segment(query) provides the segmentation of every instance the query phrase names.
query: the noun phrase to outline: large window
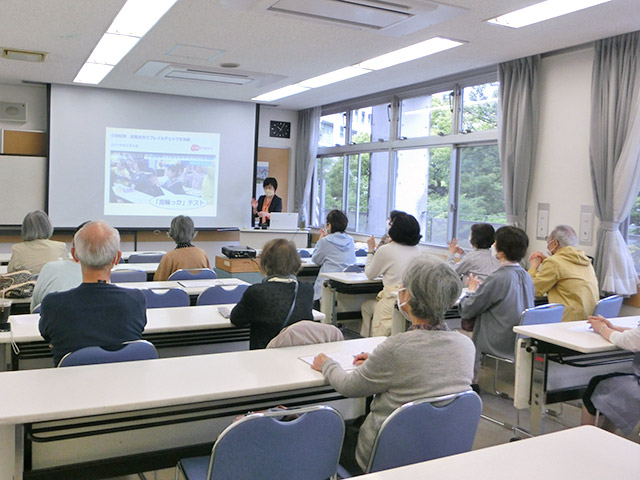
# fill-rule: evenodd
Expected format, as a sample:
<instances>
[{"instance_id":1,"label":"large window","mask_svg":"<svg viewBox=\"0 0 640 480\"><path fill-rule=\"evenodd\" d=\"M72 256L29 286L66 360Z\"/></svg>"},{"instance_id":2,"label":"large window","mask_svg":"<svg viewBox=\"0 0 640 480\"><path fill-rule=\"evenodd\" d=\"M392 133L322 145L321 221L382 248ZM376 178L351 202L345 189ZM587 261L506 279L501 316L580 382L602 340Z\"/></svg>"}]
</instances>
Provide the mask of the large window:
<instances>
[{"instance_id":1,"label":"large window","mask_svg":"<svg viewBox=\"0 0 640 480\"><path fill-rule=\"evenodd\" d=\"M422 242L444 246L451 237L459 237L463 246L468 241L470 225L479 222L488 222L497 227L505 223L504 203L497 143L497 107L498 83L487 80L434 88L432 92L427 91L395 96L390 102L380 101L349 108L322 116L313 204L313 225L323 226L327 212L336 207L345 211L349 218L349 231L379 235L383 233L390 210L402 210L414 215L421 225ZM345 128L343 144L339 142L334 132L330 142L328 131L335 132L340 126Z\"/></svg>"}]
</instances>

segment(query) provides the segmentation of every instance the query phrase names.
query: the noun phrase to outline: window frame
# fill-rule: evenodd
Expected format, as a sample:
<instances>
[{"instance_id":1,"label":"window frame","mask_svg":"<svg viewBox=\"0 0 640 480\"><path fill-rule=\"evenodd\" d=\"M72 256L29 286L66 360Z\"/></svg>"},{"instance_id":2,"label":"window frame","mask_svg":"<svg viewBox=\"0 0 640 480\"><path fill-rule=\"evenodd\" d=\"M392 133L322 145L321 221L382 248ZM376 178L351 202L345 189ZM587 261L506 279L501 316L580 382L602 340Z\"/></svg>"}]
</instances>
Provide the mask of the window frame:
<instances>
[{"instance_id":1,"label":"window frame","mask_svg":"<svg viewBox=\"0 0 640 480\"><path fill-rule=\"evenodd\" d=\"M477 131L468 133L461 131L463 115L463 101L462 96L463 88L497 82L497 73L494 69L450 79L379 94L323 107L322 116L341 112L345 114L345 146L318 147L317 158L342 156L344 161L343 180L343 206L348 206L348 160L350 156L383 152L387 152L389 166L387 196L387 215L393 209L396 189L397 152L402 150L451 146L449 189L449 210L447 220L447 235L449 239L456 236L458 224L461 170L460 148L498 144L498 129ZM448 90L453 93L452 112L452 130L450 134L408 138L399 138L402 100L410 98L438 93ZM369 143L351 144L351 115L354 110L383 104L389 102L390 118L388 141L373 141ZM313 212L317 169L317 160L309 203ZM355 234L367 235L371 232L359 232L357 225L350 225L348 231ZM311 219L313 227L318 228L323 219L315 219L312 212ZM426 245L437 247L445 247L445 245L421 242Z\"/></svg>"}]
</instances>

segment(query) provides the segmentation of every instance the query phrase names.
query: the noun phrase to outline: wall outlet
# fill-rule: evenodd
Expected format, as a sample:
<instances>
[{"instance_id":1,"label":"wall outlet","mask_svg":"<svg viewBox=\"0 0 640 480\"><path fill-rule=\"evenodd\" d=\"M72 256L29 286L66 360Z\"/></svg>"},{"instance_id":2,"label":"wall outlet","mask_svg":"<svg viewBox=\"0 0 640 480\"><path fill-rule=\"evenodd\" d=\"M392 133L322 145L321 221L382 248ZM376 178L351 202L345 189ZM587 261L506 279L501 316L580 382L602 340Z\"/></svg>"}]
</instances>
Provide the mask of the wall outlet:
<instances>
[{"instance_id":1,"label":"wall outlet","mask_svg":"<svg viewBox=\"0 0 640 480\"><path fill-rule=\"evenodd\" d=\"M546 240L548 234L549 222L549 217L550 203L538 203L537 221L536 232L536 238L539 240Z\"/></svg>"},{"instance_id":2,"label":"wall outlet","mask_svg":"<svg viewBox=\"0 0 640 480\"><path fill-rule=\"evenodd\" d=\"M579 243L583 245L592 245L593 243L594 206L583 205L581 208L579 231L578 235L579 237Z\"/></svg>"}]
</instances>

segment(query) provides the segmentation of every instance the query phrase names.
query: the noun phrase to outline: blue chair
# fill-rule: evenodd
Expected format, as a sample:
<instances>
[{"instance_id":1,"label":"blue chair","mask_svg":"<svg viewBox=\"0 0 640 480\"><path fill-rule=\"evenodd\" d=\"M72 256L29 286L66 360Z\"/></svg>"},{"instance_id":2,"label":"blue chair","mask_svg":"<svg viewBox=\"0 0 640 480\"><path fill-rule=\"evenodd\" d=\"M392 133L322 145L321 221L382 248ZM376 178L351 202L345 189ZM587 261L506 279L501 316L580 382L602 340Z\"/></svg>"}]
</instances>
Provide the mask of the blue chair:
<instances>
[{"instance_id":1,"label":"blue chair","mask_svg":"<svg viewBox=\"0 0 640 480\"><path fill-rule=\"evenodd\" d=\"M160 253L146 254L142 253L140 254L132 254L129 258L128 263L159 263L161 260L164 254Z\"/></svg>"},{"instance_id":2,"label":"blue chair","mask_svg":"<svg viewBox=\"0 0 640 480\"><path fill-rule=\"evenodd\" d=\"M303 258L309 258L311 257L311 253L309 251L305 250L299 250L300 257Z\"/></svg>"},{"instance_id":3,"label":"blue chair","mask_svg":"<svg viewBox=\"0 0 640 480\"><path fill-rule=\"evenodd\" d=\"M342 271L345 272L361 273L364 271L364 267L363 265L353 264L348 266Z\"/></svg>"},{"instance_id":4,"label":"blue chair","mask_svg":"<svg viewBox=\"0 0 640 480\"><path fill-rule=\"evenodd\" d=\"M125 342L117 348L112 350L107 348L96 346L82 348L76 351L68 353L58 362L58 367L65 367L96 364L113 363L142 360L157 359L158 355L157 351L151 343L145 340L135 340L137 341Z\"/></svg>"},{"instance_id":5,"label":"blue chair","mask_svg":"<svg viewBox=\"0 0 640 480\"><path fill-rule=\"evenodd\" d=\"M358 249L357 251L356 249L355 256L358 257L366 257L367 255L367 250L365 249Z\"/></svg>"},{"instance_id":6,"label":"blue chair","mask_svg":"<svg viewBox=\"0 0 640 480\"><path fill-rule=\"evenodd\" d=\"M524 326L540 324L560 323L565 309L564 305L556 303L542 305L524 310L521 314L519 325ZM493 385L494 393L503 397L510 397L505 393L497 390L497 383L499 367L501 362L513 365L515 362L515 350L518 338L526 338L526 336L518 334L516 338L516 344L514 344L514 355L509 357L504 357L485 352L482 353L483 356L493 359L495 362Z\"/></svg>"},{"instance_id":7,"label":"blue chair","mask_svg":"<svg viewBox=\"0 0 640 480\"><path fill-rule=\"evenodd\" d=\"M197 299L196 305L210 305L229 304L238 303L245 291L250 285L238 285L235 287L228 290L227 288L220 286L209 287L200 294Z\"/></svg>"},{"instance_id":8,"label":"blue chair","mask_svg":"<svg viewBox=\"0 0 640 480\"><path fill-rule=\"evenodd\" d=\"M147 281L147 274L145 271L137 270L118 270L116 271L112 271L110 277L112 283L142 282Z\"/></svg>"},{"instance_id":9,"label":"blue chair","mask_svg":"<svg viewBox=\"0 0 640 480\"><path fill-rule=\"evenodd\" d=\"M178 288L174 288L163 291L155 291L151 289L141 289L141 290L147 301L147 308L181 307L190 305L190 298L186 291Z\"/></svg>"},{"instance_id":10,"label":"blue chair","mask_svg":"<svg viewBox=\"0 0 640 480\"><path fill-rule=\"evenodd\" d=\"M177 280L187 280L210 279L216 279L217 277L216 273L212 269L208 268L200 268L196 269L180 269L174 272L169 276L168 280L172 281Z\"/></svg>"},{"instance_id":11,"label":"blue chair","mask_svg":"<svg viewBox=\"0 0 640 480\"><path fill-rule=\"evenodd\" d=\"M482 401L474 391L470 390L461 393L423 399L406 403L392 412L382 424L375 438L366 473L370 473L435 459L470 451L473 445L482 409ZM349 473L339 466L339 475L343 478L349 477Z\"/></svg>"},{"instance_id":12,"label":"blue chair","mask_svg":"<svg viewBox=\"0 0 640 480\"><path fill-rule=\"evenodd\" d=\"M270 411L250 414L233 423L220 434L209 456L182 459L178 463L178 468L187 480L231 479L238 480L251 480L255 479L268 480L324 480L333 476L336 472L344 434L344 423L340 414L333 408L326 406L311 406L286 411L286 415L299 415L291 421L282 421L283 411Z\"/></svg>"},{"instance_id":13,"label":"blue chair","mask_svg":"<svg viewBox=\"0 0 640 480\"><path fill-rule=\"evenodd\" d=\"M613 295L600 300L596 306L595 310L593 314L595 316L601 315L606 318L613 318L618 317L623 301L623 297L619 295Z\"/></svg>"}]
</instances>

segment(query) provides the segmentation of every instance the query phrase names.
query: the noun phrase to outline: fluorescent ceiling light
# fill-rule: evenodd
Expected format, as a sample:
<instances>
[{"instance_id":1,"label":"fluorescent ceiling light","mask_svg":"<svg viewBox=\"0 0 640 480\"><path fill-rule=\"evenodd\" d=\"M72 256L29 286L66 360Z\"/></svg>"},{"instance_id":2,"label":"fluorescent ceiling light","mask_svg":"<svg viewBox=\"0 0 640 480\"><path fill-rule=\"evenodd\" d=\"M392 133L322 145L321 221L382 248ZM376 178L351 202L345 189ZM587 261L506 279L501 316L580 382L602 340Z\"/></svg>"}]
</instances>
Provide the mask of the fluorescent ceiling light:
<instances>
[{"instance_id":1,"label":"fluorescent ceiling light","mask_svg":"<svg viewBox=\"0 0 640 480\"><path fill-rule=\"evenodd\" d=\"M487 20L487 22L514 28L519 28L557 17L611 1L612 0L549 0Z\"/></svg>"},{"instance_id":2,"label":"fluorescent ceiling light","mask_svg":"<svg viewBox=\"0 0 640 480\"><path fill-rule=\"evenodd\" d=\"M4 58L15 60L35 62L44 62L47 54L43 52L28 51L24 50L19 50L7 48L8 49L2 49L0 57L1 56Z\"/></svg>"},{"instance_id":3,"label":"fluorescent ceiling light","mask_svg":"<svg viewBox=\"0 0 640 480\"><path fill-rule=\"evenodd\" d=\"M137 43L140 38L122 35L117 35L106 33L101 39L94 49L86 63L91 63L111 65L117 65Z\"/></svg>"},{"instance_id":4,"label":"fluorescent ceiling light","mask_svg":"<svg viewBox=\"0 0 640 480\"><path fill-rule=\"evenodd\" d=\"M252 98L252 100L259 101L272 101L297 94L306 91L310 89L305 87L295 84L283 88L266 93L256 97Z\"/></svg>"},{"instance_id":5,"label":"fluorescent ceiling light","mask_svg":"<svg viewBox=\"0 0 640 480\"><path fill-rule=\"evenodd\" d=\"M122 60L137 43L178 0L127 0L107 31L103 36L74 80L75 83L84 83L95 84L100 83L113 67Z\"/></svg>"},{"instance_id":6,"label":"fluorescent ceiling light","mask_svg":"<svg viewBox=\"0 0 640 480\"><path fill-rule=\"evenodd\" d=\"M120 11L107 31L109 33L113 33L122 35L135 36L140 38L144 36L171 7L175 4L177 0L128 0Z\"/></svg>"},{"instance_id":7,"label":"fluorescent ceiling light","mask_svg":"<svg viewBox=\"0 0 640 480\"><path fill-rule=\"evenodd\" d=\"M298 85L309 88L316 88L324 86L358 76L364 74L368 73L372 71L352 66L344 68L327 73L298 83Z\"/></svg>"},{"instance_id":8,"label":"fluorescent ceiling light","mask_svg":"<svg viewBox=\"0 0 640 480\"><path fill-rule=\"evenodd\" d=\"M85 63L79 72L74 80L74 83L95 84L100 83L103 79L111 70L114 66L108 65L89 63Z\"/></svg>"},{"instance_id":9,"label":"fluorescent ceiling light","mask_svg":"<svg viewBox=\"0 0 640 480\"><path fill-rule=\"evenodd\" d=\"M420 58L443 51L462 45L464 43L440 37L434 37L434 38L391 52L360 63L353 66L370 70L379 70Z\"/></svg>"}]
</instances>

